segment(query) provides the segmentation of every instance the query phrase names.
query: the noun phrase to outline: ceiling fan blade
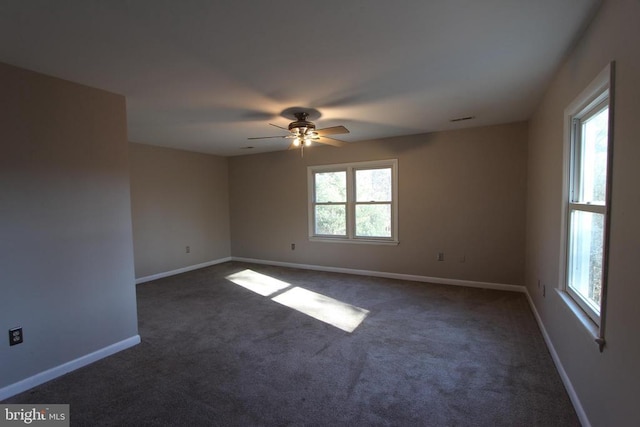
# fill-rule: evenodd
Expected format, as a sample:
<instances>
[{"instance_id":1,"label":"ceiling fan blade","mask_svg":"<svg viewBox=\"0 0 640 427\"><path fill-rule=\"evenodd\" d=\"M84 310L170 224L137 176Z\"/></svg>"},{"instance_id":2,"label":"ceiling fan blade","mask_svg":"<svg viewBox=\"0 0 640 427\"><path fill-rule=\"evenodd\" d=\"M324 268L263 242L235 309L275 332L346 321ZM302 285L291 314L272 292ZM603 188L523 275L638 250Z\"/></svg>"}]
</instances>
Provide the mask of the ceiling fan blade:
<instances>
[{"instance_id":1,"label":"ceiling fan blade","mask_svg":"<svg viewBox=\"0 0 640 427\"><path fill-rule=\"evenodd\" d=\"M264 137L252 137L246 138L250 140L261 139L278 138L286 138L289 136L266 136Z\"/></svg>"},{"instance_id":2,"label":"ceiling fan blade","mask_svg":"<svg viewBox=\"0 0 640 427\"><path fill-rule=\"evenodd\" d=\"M333 127L326 128L320 129L316 129L315 133L316 132L317 132L319 136L329 135L350 133L348 129L346 127L342 126L335 126Z\"/></svg>"},{"instance_id":3,"label":"ceiling fan blade","mask_svg":"<svg viewBox=\"0 0 640 427\"><path fill-rule=\"evenodd\" d=\"M318 139L314 139L314 141L319 143L333 146L337 147L341 147L345 145L346 143L347 142L325 136L322 136Z\"/></svg>"},{"instance_id":4,"label":"ceiling fan blade","mask_svg":"<svg viewBox=\"0 0 640 427\"><path fill-rule=\"evenodd\" d=\"M289 129L285 127L280 126L275 124L269 123L269 125L282 129L286 130L288 131Z\"/></svg>"}]
</instances>

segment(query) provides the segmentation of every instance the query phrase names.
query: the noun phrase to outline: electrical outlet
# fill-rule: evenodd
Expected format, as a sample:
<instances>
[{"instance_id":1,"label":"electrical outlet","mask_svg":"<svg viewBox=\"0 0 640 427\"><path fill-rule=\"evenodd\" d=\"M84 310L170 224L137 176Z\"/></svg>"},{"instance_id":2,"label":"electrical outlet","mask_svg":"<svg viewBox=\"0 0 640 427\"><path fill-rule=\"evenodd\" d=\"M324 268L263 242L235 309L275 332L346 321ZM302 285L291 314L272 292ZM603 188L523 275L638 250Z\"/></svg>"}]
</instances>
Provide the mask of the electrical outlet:
<instances>
[{"instance_id":1,"label":"electrical outlet","mask_svg":"<svg viewBox=\"0 0 640 427\"><path fill-rule=\"evenodd\" d=\"M186 246L185 248L185 252L188 253L190 253L190 246Z\"/></svg>"},{"instance_id":2,"label":"electrical outlet","mask_svg":"<svg viewBox=\"0 0 640 427\"><path fill-rule=\"evenodd\" d=\"M439 252L437 258L438 261L444 261L444 252Z\"/></svg>"},{"instance_id":3,"label":"electrical outlet","mask_svg":"<svg viewBox=\"0 0 640 427\"><path fill-rule=\"evenodd\" d=\"M17 327L15 328L9 329L9 338L10 346L16 345L22 343L23 341L23 332L21 327Z\"/></svg>"},{"instance_id":4,"label":"electrical outlet","mask_svg":"<svg viewBox=\"0 0 640 427\"><path fill-rule=\"evenodd\" d=\"M296 246L296 245L295 243L291 243L291 250L295 250Z\"/></svg>"}]
</instances>

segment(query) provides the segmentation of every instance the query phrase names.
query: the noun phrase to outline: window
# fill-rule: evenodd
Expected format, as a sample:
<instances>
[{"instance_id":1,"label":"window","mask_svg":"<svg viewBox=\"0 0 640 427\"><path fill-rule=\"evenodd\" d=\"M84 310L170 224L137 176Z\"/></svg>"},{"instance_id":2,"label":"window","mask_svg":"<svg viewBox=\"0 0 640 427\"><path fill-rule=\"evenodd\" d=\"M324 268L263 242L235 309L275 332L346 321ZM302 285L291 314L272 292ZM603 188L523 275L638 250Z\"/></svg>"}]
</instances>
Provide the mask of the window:
<instances>
[{"instance_id":1,"label":"window","mask_svg":"<svg viewBox=\"0 0 640 427\"><path fill-rule=\"evenodd\" d=\"M564 207L566 223L565 258L563 277L564 290L600 330L598 338L603 346L602 327L606 292L609 212L611 196L610 189L612 141L611 124L612 120L612 64L606 68L592 84L564 111L568 127L567 138L566 186Z\"/></svg>"},{"instance_id":2,"label":"window","mask_svg":"<svg viewBox=\"0 0 640 427\"><path fill-rule=\"evenodd\" d=\"M309 201L309 235L311 240L363 243L380 243L397 244L397 160L390 160L333 165L315 166L308 167Z\"/></svg>"},{"instance_id":3,"label":"window","mask_svg":"<svg viewBox=\"0 0 640 427\"><path fill-rule=\"evenodd\" d=\"M599 323L601 302L603 274L604 234L606 210L606 195L608 140L608 124L609 112L607 91L602 94L607 97L597 105L588 107L572 119L571 140L572 146L570 188L570 196L568 201L569 225L566 290L595 322Z\"/></svg>"}]
</instances>

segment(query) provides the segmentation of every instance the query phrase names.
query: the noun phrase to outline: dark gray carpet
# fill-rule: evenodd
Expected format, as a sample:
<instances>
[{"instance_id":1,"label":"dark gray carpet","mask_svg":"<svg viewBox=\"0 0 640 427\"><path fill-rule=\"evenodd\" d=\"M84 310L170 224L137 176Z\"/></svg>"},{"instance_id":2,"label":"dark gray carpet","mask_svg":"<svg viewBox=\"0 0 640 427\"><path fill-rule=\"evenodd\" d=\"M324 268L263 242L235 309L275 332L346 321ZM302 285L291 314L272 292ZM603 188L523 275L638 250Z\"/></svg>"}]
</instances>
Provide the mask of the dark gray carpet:
<instances>
[{"instance_id":1,"label":"dark gray carpet","mask_svg":"<svg viewBox=\"0 0 640 427\"><path fill-rule=\"evenodd\" d=\"M230 262L137 286L141 344L14 397L3 403L70 403L72 425L329 426L567 426L580 425L523 294L516 293L328 273ZM367 318L350 334L225 280L226 276L246 268L370 311Z\"/></svg>"}]
</instances>

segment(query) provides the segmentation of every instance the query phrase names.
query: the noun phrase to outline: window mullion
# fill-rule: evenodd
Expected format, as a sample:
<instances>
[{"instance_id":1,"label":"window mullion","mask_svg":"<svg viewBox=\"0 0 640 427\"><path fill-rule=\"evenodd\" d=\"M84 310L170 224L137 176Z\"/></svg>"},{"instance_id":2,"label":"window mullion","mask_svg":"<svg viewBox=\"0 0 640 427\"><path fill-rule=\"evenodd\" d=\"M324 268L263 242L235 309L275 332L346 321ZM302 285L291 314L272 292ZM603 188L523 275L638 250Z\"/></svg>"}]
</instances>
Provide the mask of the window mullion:
<instances>
[{"instance_id":1,"label":"window mullion","mask_svg":"<svg viewBox=\"0 0 640 427\"><path fill-rule=\"evenodd\" d=\"M355 235L355 169L352 167L347 167L347 206L346 210L347 214L347 235L349 239L354 239Z\"/></svg>"}]
</instances>

